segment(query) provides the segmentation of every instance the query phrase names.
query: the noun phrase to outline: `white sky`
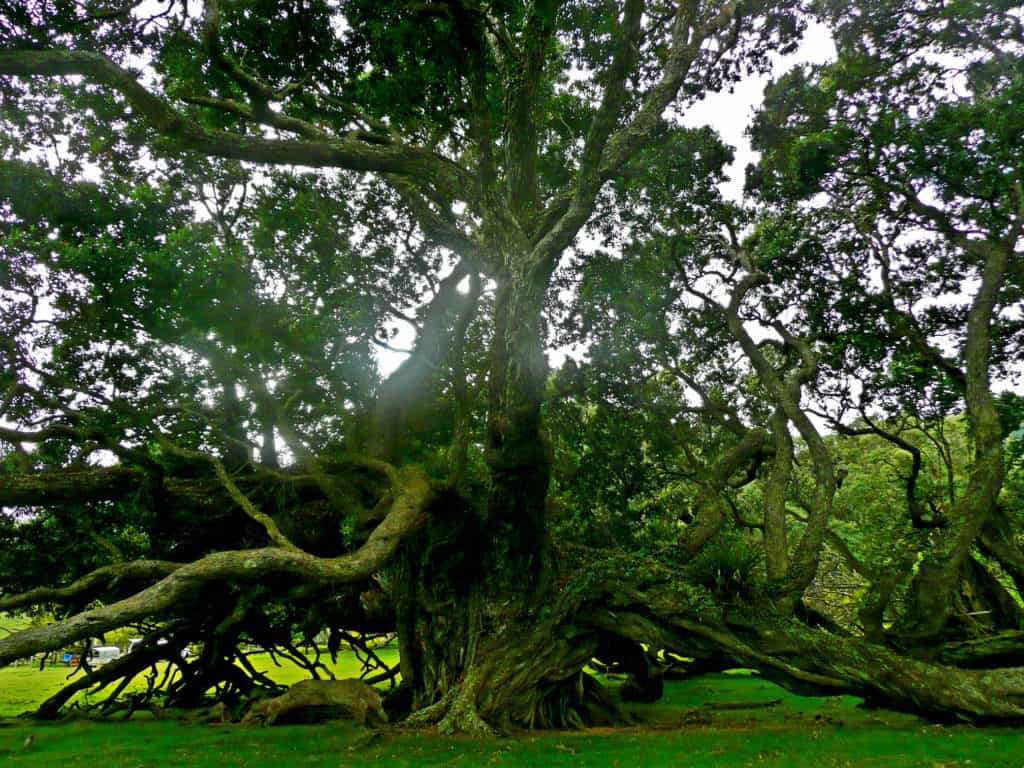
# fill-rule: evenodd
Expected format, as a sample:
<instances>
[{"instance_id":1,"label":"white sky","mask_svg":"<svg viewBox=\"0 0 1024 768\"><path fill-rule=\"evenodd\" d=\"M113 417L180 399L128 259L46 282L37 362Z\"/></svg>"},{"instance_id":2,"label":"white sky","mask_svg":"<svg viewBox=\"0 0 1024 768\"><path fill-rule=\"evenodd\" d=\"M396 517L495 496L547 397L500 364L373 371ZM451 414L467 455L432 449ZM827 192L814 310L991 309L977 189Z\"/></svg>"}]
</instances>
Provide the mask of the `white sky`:
<instances>
[{"instance_id":1,"label":"white sky","mask_svg":"<svg viewBox=\"0 0 1024 768\"><path fill-rule=\"evenodd\" d=\"M686 111L681 122L688 127L711 126L720 134L725 142L736 149L735 162L729 168L729 181L722 186L722 192L728 199L739 200L742 195L744 170L748 164L755 161L758 156L751 148L750 142L745 133L752 120L755 110L762 102L766 85L798 64L819 64L836 59L837 52L827 28L817 23L811 23L798 50L787 56L771 55L773 67L769 75L746 78L737 84L731 92L712 93Z\"/></svg>"}]
</instances>

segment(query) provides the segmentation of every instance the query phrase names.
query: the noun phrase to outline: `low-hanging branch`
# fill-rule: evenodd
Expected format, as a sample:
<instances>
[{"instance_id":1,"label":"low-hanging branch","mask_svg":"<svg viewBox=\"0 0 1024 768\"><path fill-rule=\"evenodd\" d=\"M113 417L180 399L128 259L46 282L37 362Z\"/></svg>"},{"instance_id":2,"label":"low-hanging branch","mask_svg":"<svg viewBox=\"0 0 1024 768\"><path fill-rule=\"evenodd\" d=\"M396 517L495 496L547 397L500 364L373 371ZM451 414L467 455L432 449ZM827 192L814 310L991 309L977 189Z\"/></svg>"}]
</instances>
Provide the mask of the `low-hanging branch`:
<instances>
[{"instance_id":1,"label":"low-hanging branch","mask_svg":"<svg viewBox=\"0 0 1024 768\"><path fill-rule=\"evenodd\" d=\"M63 603L88 595L95 594L123 582L143 582L165 577L184 565L170 561L148 560L137 560L104 566L89 573L66 586L60 587L41 587L5 597L0 597L0 611L13 611L21 608L48 603Z\"/></svg>"},{"instance_id":2,"label":"low-hanging branch","mask_svg":"<svg viewBox=\"0 0 1024 768\"><path fill-rule=\"evenodd\" d=\"M408 467L398 471L399 483L390 512L358 550L340 557L323 558L279 547L218 552L177 568L155 584L129 597L112 604L91 609L50 625L26 629L0 640L0 666L42 651L56 650L68 644L156 616L166 615L185 600L196 595L208 584L217 582L252 583L274 576L284 576L311 583L340 584L362 581L378 571L406 538L426 523L434 493L431 481L422 468Z\"/></svg>"}]
</instances>

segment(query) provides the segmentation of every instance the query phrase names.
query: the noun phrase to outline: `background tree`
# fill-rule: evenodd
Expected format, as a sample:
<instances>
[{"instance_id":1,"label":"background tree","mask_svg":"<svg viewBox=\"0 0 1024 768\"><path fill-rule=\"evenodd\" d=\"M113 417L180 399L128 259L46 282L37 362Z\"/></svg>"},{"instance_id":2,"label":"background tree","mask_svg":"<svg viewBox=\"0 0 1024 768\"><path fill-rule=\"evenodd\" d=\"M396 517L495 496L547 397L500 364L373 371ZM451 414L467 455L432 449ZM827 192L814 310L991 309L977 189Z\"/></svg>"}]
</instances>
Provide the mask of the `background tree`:
<instances>
[{"instance_id":1,"label":"background tree","mask_svg":"<svg viewBox=\"0 0 1024 768\"><path fill-rule=\"evenodd\" d=\"M850 308L833 314L841 323L821 331L835 340L845 368L858 367L866 388L868 403L887 392L908 411L897 387L932 388L939 403L962 399L972 434L972 471L945 518L946 530L914 576L910 607L895 630L904 644L927 643L943 632L954 606L962 572L986 526L998 517L998 500L1004 477L1003 436L991 382L1020 342L1019 326L1010 310L1020 299L1020 240L1024 225L1024 190L1018 149L1023 115L1015 105L1021 81L1019 20L1009 6L987 4L967 23L960 8L870 4L856 14L825 3L821 9L835 27L841 57L835 65L791 73L771 90L754 132L755 144L766 151L765 162L752 181L769 200L797 202L819 195L808 215L830 228L821 257L848 264ZM854 311L871 325L846 326Z\"/></svg>"}]
</instances>

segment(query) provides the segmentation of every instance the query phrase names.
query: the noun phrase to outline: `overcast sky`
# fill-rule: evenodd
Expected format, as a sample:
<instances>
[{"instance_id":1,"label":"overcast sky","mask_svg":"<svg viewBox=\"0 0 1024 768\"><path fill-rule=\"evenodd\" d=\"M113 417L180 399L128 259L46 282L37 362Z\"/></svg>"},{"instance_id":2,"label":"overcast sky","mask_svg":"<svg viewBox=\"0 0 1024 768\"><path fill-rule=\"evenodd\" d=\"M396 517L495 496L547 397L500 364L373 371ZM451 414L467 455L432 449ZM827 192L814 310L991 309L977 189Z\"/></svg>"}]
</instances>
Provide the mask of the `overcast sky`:
<instances>
[{"instance_id":1,"label":"overcast sky","mask_svg":"<svg viewBox=\"0 0 1024 768\"><path fill-rule=\"evenodd\" d=\"M818 64L835 59L836 50L828 30L822 25L815 23L810 25L798 50L787 56L773 55L773 73L759 77L749 77L737 84L732 93L724 92L711 94L687 110L682 121L686 125L692 127L710 126L717 130L726 143L734 147L736 151L736 158L729 170L730 181L722 186L723 195L737 201L742 195L744 168L758 157L751 149L749 140L745 133L752 119L755 110L762 102L765 87L771 79L776 79L797 64L806 63Z\"/></svg>"}]
</instances>

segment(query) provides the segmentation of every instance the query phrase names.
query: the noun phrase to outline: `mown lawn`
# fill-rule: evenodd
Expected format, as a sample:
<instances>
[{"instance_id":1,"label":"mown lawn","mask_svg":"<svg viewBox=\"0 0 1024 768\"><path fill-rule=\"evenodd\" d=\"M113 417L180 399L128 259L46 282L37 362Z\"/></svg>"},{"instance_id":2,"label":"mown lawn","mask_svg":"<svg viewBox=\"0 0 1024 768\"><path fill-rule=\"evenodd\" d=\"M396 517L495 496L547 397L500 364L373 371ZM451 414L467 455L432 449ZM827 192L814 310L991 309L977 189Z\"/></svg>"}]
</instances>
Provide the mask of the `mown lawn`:
<instances>
[{"instance_id":1,"label":"mown lawn","mask_svg":"<svg viewBox=\"0 0 1024 768\"><path fill-rule=\"evenodd\" d=\"M7 719L0 727L0 764L13 768L64 766L115 768L171 768L190 766L277 768L284 766L390 766L592 766L596 768L766 766L807 768L811 766L958 767L1021 768L1024 764L1024 732L1015 729L935 726L908 715L862 709L852 697L809 699L793 696L755 675L726 674L667 684L665 698L656 705L636 709L641 724L623 729L597 729L579 733L523 732L500 739L441 738L430 733L393 728L373 732L347 723L261 728L192 725L176 720L133 719L127 722L74 721L52 724L31 724ZM36 703L58 680L61 670L39 671L22 667L0 670L0 707L4 711L23 710L36 680ZM268 658L258 657L259 665L286 682L302 674L293 667L273 667ZM354 657L339 658L338 676L350 676L358 670Z\"/></svg>"},{"instance_id":2,"label":"mown lawn","mask_svg":"<svg viewBox=\"0 0 1024 768\"><path fill-rule=\"evenodd\" d=\"M349 724L279 727L266 729L231 726L194 726L171 721L134 721L123 723L74 722L41 726L0 727L0 756L4 766L42 768L50 766L102 766L112 768L173 768L191 766L234 766L250 768L278 768L282 766L444 766L586 766L616 768L639 765L645 768L723 766L883 766L892 768L974 766L1017 768L1024 763L1020 732L1008 729L945 728L914 723L852 722L842 725L811 718L766 723L763 718L722 723L680 723L675 727L649 727L569 733L520 733L501 739L442 738L428 733L392 729L373 733ZM22 746L30 733L35 739L29 747Z\"/></svg>"}]
</instances>

